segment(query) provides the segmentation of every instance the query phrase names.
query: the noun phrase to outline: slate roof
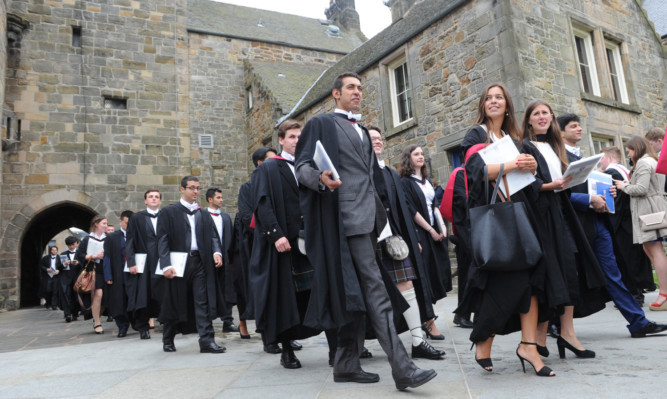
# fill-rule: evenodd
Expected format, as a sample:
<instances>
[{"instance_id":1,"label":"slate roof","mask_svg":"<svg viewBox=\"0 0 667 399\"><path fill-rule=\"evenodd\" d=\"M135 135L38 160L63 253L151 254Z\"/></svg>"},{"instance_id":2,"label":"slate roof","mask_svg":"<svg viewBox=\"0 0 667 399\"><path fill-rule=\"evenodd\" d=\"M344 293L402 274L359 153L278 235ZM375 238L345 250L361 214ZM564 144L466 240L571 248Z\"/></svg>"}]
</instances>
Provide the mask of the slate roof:
<instances>
[{"instance_id":1,"label":"slate roof","mask_svg":"<svg viewBox=\"0 0 667 399\"><path fill-rule=\"evenodd\" d=\"M664 0L645 0L641 6L646 10L648 17L653 23L656 31L660 37L664 37L667 33L667 5Z\"/></svg>"},{"instance_id":2,"label":"slate roof","mask_svg":"<svg viewBox=\"0 0 667 399\"><path fill-rule=\"evenodd\" d=\"M323 24L316 19L247 7L234 5L207 0L188 0L188 30L203 33L242 39L287 45L294 47L346 54L363 43L360 32L346 32L341 28L339 37L331 37L326 32L329 24ZM264 27L257 26L261 23Z\"/></svg>"},{"instance_id":3,"label":"slate roof","mask_svg":"<svg viewBox=\"0 0 667 399\"><path fill-rule=\"evenodd\" d=\"M251 71L257 75L262 85L271 92L283 111L287 112L293 109L301 97L312 85L317 79L326 69L325 65L319 66L297 65L287 65L280 63L253 61L248 61Z\"/></svg>"},{"instance_id":4,"label":"slate roof","mask_svg":"<svg viewBox=\"0 0 667 399\"><path fill-rule=\"evenodd\" d=\"M426 0L414 5L408 14L388 27L347 55L324 73L306 94L302 98L296 108L285 117L295 117L330 95L333 82L336 76L349 71L359 73L370 67L431 25L470 0Z\"/></svg>"}]
</instances>

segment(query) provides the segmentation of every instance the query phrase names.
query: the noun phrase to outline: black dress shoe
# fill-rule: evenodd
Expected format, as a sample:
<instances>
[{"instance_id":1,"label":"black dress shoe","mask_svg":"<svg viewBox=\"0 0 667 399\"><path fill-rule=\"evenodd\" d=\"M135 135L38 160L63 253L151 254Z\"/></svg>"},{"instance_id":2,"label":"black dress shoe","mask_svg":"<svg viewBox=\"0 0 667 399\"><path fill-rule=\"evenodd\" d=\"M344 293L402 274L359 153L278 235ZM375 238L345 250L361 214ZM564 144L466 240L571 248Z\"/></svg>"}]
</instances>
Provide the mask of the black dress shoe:
<instances>
[{"instance_id":1,"label":"black dress shoe","mask_svg":"<svg viewBox=\"0 0 667 399\"><path fill-rule=\"evenodd\" d=\"M274 354L278 354L282 353L282 351L280 347L277 343L272 343L264 346L264 351L267 353Z\"/></svg>"},{"instance_id":2,"label":"black dress shoe","mask_svg":"<svg viewBox=\"0 0 667 399\"><path fill-rule=\"evenodd\" d=\"M294 354L293 350L284 350L281 355L280 363L284 368L289 369L296 369L301 368L301 363Z\"/></svg>"},{"instance_id":3,"label":"black dress shoe","mask_svg":"<svg viewBox=\"0 0 667 399\"><path fill-rule=\"evenodd\" d=\"M359 359L365 359L372 358L373 356L371 352L365 347L363 347L363 349L359 357L361 358Z\"/></svg>"},{"instance_id":4,"label":"black dress shoe","mask_svg":"<svg viewBox=\"0 0 667 399\"><path fill-rule=\"evenodd\" d=\"M223 324L222 331L226 333L235 332L239 332L239 327L234 324L233 322L225 321Z\"/></svg>"},{"instance_id":5,"label":"black dress shoe","mask_svg":"<svg viewBox=\"0 0 667 399\"><path fill-rule=\"evenodd\" d=\"M293 350L297 351L302 349L302 346L298 341L294 340L290 340L290 345Z\"/></svg>"},{"instance_id":6,"label":"black dress shoe","mask_svg":"<svg viewBox=\"0 0 667 399\"><path fill-rule=\"evenodd\" d=\"M667 330L667 324L661 324L649 321L647 325L641 329L635 332L631 333L631 338L642 338L647 336L645 335L657 334Z\"/></svg>"},{"instance_id":7,"label":"black dress shoe","mask_svg":"<svg viewBox=\"0 0 667 399\"><path fill-rule=\"evenodd\" d=\"M143 330L141 331L140 332L140 339L144 340L145 339L150 339L151 337L149 331L150 330Z\"/></svg>"},{"instance_id":8,"label":"black dress shoe","mask_svg":"<svg viewBox=\"0 0 667 399\"><path fill-rule=\"evenodd\" d=\"M558 338L560 335L560 333L559 329L555 324L549 323L548 328L548 335L552 337L553 338Z\"/></svg>"},{"instance_id":9,"label":"black dress shoe","mask_svg":"<svg viewBox=\"0 0 667 399\"><path fill-rule=\"evenodd\" d=\"M473 328L473 322L469 320L462 317L461 318L458 314L454 316L454 318L453 323L458 326L462 328Z\"/></svg>"},{"instance_id":10,"label":"black dress shoe","mask_svg":"<svg viewBox=\"0 0 667 399\"><path fill-rule=\"evenodd\" d=\"M420 345L416 346L412 345L412 358L421 358L433 360L442 360L446 352L433 348L427 341L423 341Z\"/></svg>"},{"instance_id":11,"label":"black dress shoe","mask_svg":"<svg viewBox=\"0 0 667 399\"><path fill-rule=\"evenodd\" d=\"M71 315L67 315L65 318L66 322L68 323L72 321L72 317Z\"/></svg>"},{"instance_id":12,"label":"black dress shoe","mask_svg":"<svg viewBox=\"0 0 667 399\"><path fill-rule=\"evenodd\" d=\"M117 336L118 338L122 338L127 336L127 329L120 329Z\"/></svg>"},{"instance_id":13,"label":"black dress shoe","mask_svg":"<svg viewBox=\"0 0 667 399\"><path fill-rule=\"evenodd\" d=\"M370 373L360 370L361 371L350 373L334 373L334 382L345 382L368 383L375 383L380 380L379 375L374 373Z\"/></svg>"},{"instance_id":14,"label":"black dress shoe","mask_svg":"<svg viewBox=\"0 0 667 399\"><path fill-rule=\"evenodd\" d=\"M176 349L174 344L172 343L163 343L163 351L166 352L176 352Z\"/></svg>"},{"instance_id":15,"label":"black dress shoe","mask_svg":"<svg viewBox=\"0 0 667 399\"><path fill-rule=\"evenodd\" d=\"M106 322L113 322L114 320L112 316L108 316L106 320Z\"/></svg>"},{"instance_id":16,"label":"black dress shoe","mask_svg":"<svg viewBox=\"0 0 667 399\"><path fill-rule=\"evenodd\" d=\"M415 388L420 386L424 384L434 378L437 374L434 369L429 370L417 369L409 376L400 378L395 381L396 388L399 390L403 390L407 388Z\"/></svg>"},{"instance_id":17,"label":"black dress shoe","mask_svg":"<svg viewBox=\"0 0 667 399\"><path fill-rule=\"evenodd\" d=\"M226 347L217 345L215 342L211 342L207 344L200 345L200 353L224 353L226 350Z\"/></svg>"}]
</instances>

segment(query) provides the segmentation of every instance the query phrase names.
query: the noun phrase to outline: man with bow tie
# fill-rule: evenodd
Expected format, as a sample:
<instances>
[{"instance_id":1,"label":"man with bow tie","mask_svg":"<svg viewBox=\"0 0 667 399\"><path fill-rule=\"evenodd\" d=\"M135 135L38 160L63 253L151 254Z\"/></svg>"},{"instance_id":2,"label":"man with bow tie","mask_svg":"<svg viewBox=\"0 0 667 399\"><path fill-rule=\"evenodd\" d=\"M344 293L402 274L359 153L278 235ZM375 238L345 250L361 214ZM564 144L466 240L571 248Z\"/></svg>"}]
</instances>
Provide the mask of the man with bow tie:
<instances>
[{"instance_id":1,"label":"man with bow tie","mask_svg":"<svg viewBox=\"0 0 667 399\"><path fill-rule=\"evenodd\" d=\"M158 251L157 224L160 212L161 194L158 189L150 189L144 193L144 201L147 208L133 215L127 229L126 253L128 270L125 274L126 280L125 287L128 299L127 310L134 322L134 328L140 331L140 339L150 339L149 324L150 318L159 316L159 304L160 292L158 283L162 280L155 277L155 270L159 260Z\"/></svg>"},{"instance_id":2,"label":"man with bow tie","mask_svg":"<svg viewBox=\"0 0 667 399\"><path fill-rule=\"evenodd\" d=\"M386 214L374 187L373 178L374 167L377 163L367 129L357 123L362 96L361 78L356 73L344 73L334 80L332 92L336 105L335 113L314 116L305 126L296 150L296 172L300 188L300 201L305 223L306 252L315 268L315 283L305 324L324 329L338 328L338 344L334 364L334 382L372 383L379 381L379 375L362 371L359 360L365 335L365 316L369 319L379 342L388 357L396 387L401 390L420 386L437 376L435 370L420 370L410 359L396 332L391 301L376 259L376 245L377 235L386 222ZM335 181L331 170L319 170L314 160L317 140L321 142L340 178Z\"/></svg>"},{"instance_id":3,"label":"man with bow tie","mask_svg":"<svg viewBox=\"0 0 667 399\"><path fill-rule=\"evenodd\" d=\"M128 223L134 212L127 210L121 213L119 220L120 229L109 234L104 242L104 258L103 263L104 277L107 287L104 297L108 315L113 318L118 328L118 338L126 337L130 324L130 319L127 312L127 297L125 287L125 273L123 272L126 261L126 243L127 239L126 235Z\"/></svg>"},{"instance_id":4,"label":"man with bow tie","mask_svg":"<svg viewBox=\"0 0 667 399\"><path fill-rule=\"evenodd\" d=\"M234 272L232 264L234 248L234 232L232 226L232 221L230 215L221 211L223 201L222 192L218 187L211 187L206 192L205 197L208 204L208 208L202 212L202 221L204 225L204 230L207 231L213 228L216 232L216 236L220 245L222 256L222 266L214 268L214 278L207 278L208 291L212 290L218 294L213 312L221 317L223 321L223 332L238 332L238 328L233 323L232 308L236 301L234 285ZM203 259L212 259L213 253L207 254L202 253L202 248L199 249ZM232 326L237 328L229 328Z\"/></svg>"},{"instance_id":5,"label":"man with bow tie","mask_svg":"<svg viewBox=\"0 0 667 399\"><path fill-rule=\"evenodd\" d=\"M257 330L263 334L263 339L269 343L278 342L282 344L282 350L280 363L284 368L293 369L300 368L301 364L294 354L294 350L291 341L317 335L321 331L303 327L302 324L308 304L312 282L312 268L307 259L297 248L299 232L302 228L302 215L299 206L299 196L298 185L294 171L294 154L301 132L301 124L293 120L285 120L278 128L278 136L282 151L280 155L266 160L258 166L252 177L255 223L254 241L249 266L249 276L254 296L254 312Z\"/></svg>"},{"instance_id":6,"label":"man with bow tie","mask_svg":"<svg viewBox=\"0 0 667 399\"><path fill-rule=\"evenodd\" d=\"M57 310L57 292L58 276L59 272L58 268L61 267L61 261L58 252L58 246L51 246L49 249L49 254L43 257L40 263L41 280L40 285L40 293L41 303L47 309L51 308L53 310Z\"/></svg>"},{"instance_id":7,"label":"man with bow tie","mask_svg":"<svg viewBox=\"0 0 667 399\"><path fill-rule=\"evenodd\" d=\"M198 332L200 353L223 353L227 349L216 344L212 320L219 317L215 310L216 298L222 295L208 288L207 279L214 275L216 267L221 267L223 263L219 239L214 228L205 229L200 208L197 202L201 189L200 181L195 176L186 176L181 181L181 198L179 202L168 206L161 211L157 224L158 246L160 269L165 277L159 320L164 323L163 340L163 351L168 352L175 352L174 338L176 333ZM211 254L209 259L203 259L206 253Z\"/></svg>"},{"instance_id":8,"label":"man with bow tie","mask_svg":"<svg viewBox=\"0 0 667 399\"><path fill-rule=\"evenodd\" d=\"M66 322L76 321L78 316L79 306L76 296L73 290L73 284L80 271L80 265L76 257L76 250L79 244L79 239L74 236L68 236L65 240L68 249L60 254L62 258L64 256L65 261L61 263L59 278L59 304L64 313Z\"/></svg>"}]
</instances>

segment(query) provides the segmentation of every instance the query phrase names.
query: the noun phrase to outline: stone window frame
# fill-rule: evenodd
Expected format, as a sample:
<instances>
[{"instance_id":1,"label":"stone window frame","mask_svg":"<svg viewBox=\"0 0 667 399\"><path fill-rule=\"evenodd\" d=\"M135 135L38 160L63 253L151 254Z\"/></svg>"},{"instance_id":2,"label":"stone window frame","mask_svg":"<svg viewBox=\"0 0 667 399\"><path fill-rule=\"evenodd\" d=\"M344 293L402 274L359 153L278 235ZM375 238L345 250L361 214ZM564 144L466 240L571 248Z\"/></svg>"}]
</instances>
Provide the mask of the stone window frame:
<instances>
[{"instance_id":1,"label":"stone window frame","mask_svg":"<svg viewBox=\"0 0 667 399\"><path fill-rule=\"evenodd\" d=\"M399 58L388 66L389 75L388 79L390 84L390 97L392 105L392 114L393 126L398 126L409 121L413 118L412 101L412 88L410 84L410 78L411 74L408 69L407 60L404 58ZM404 84L403 90L399 92L398 83L397 81L401 72L402 72ZM408 102L405 106L405 110L402 109L401 102Z\"/></svg>"},{"instance_id":2,"label":"stone window frame","mask_svg":"<svg viewBox=\"0 0 667 399\"><path fill-rule=\"evenodd\" d=\"M609 39L605 39L605 52L606 52L613 97L617 101L619 101L625 104L629 104L629 99L628 95L624 69L620 50L621 44L615 42Z\"/></svg>"},{"instance_id":3,"label":"stone window frame","mask_svg":"<svg viewBox=\"0 0 667 399\"><path fill-rule=\"evenodd\" d=\"M251 112L253 108L254 104L254 99L253 95L252 86L248 86L245 91L246 93L246 112Z\"/></svg>"},{"instance_id":4,"label":"stone window frame","mask_svg":"<svg viewBox=\"0 0 667 399\"><path fill-rule=\"evenodd\" d=\"M400 133L417 125L418 121L416 110L416 104L415 91L411 88L415 88L415 77L412 71L416 70L410 63L409 53L407 45L404 45L399 48L387 56L378 65L379 69L380 89L383 113L382 112L385 129L384 135L386 139ZM397 66L405 64L408 71L408 79L411 90L411 94L410 108L412 117L400 123L396 123L395 118L398 109L395 103L392 88L393 72Z\"/></svg>"},{"instance_id":5,"label":"stone window frame","mask_svg":"<svg viewBox=\"0 0 667 399\"><path fill-rule=\"evenodd\" d=\"M599 154L603 148L611 147L616 145L616 137L614 136L597 133L591 133L590 138L593 154ZM603 143L606 144L603 147Z\"/></svg>"},{"instance_id":6,"label":"stone window frame","mask_svg":"<svg viewBox=\"0 0 667 399\"><path fill-rule=\"evenodd\" d=\"M581 20L577 17L571 17L570 23L573 53L581 89L580 95L583 100L597 103L640 114L641 110L636 104L632 95L632 84L629 74L629 61L626 41L620 36L595 26L595 24ZM590 46L587 52L592 52L597 78L592 80L599 86L599 94L588 93L584 90L576 40L577 36L585 41L590 40ZM622 91L620 100L616 101L610 67L607 56L607 45L618 49L618 62L614 65L623 77L619 83L619 87L625 87L624 95Z\"/></svg>"},{"instance_id":7,"label":"stone window frame","mask_svg":"<svg viewBox=\"0 0 667 399\"><path fill-rule=\"evenodd\" d=\"M578 27L574 27L573 30L575 54L575 59L577 63L578 67L580 87L581 91L585 93L600 96L600 90L599 79L597 71L597 63L595 57L594 46L592 36L592 31L585 30ZM580 59L579 54L580 50L586 58L585 63ZM588 73L584 74L581 69L585 67ZM588 80L591 87L586 88L586 81Z\"/></svg>"}]
</instances>

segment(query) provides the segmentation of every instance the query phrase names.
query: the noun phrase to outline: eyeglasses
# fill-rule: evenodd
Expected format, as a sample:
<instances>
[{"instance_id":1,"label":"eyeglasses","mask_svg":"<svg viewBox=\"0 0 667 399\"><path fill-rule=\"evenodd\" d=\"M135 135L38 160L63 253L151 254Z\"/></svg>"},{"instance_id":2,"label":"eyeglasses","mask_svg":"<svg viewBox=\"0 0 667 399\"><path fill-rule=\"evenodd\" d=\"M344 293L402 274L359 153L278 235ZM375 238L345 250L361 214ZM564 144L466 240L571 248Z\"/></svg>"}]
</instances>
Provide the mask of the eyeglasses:
<instances>
[{"instance_id":1,"label":"eyeglasses","mask_svg":"<svg viewBox=\"0 0 667 399\"><path fill-rule=\"evenodd\" d=\"M383 142L383 139L381 138L371 138L371 141L374 142Z\"/></svg>"},{"instance_id":2,"label":"eyeglasses","mask_svg":"<svg viewBox=\"0 0 667 399\"><path fill-rule=\"evenodd\" d=\"M201 191L201 187L199 186L190 186L186 187L186 188L192 191Z\"/></svg>"}]
</instances>

